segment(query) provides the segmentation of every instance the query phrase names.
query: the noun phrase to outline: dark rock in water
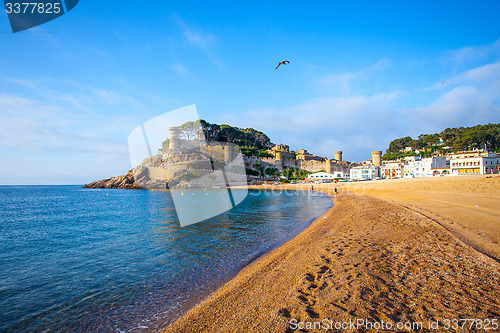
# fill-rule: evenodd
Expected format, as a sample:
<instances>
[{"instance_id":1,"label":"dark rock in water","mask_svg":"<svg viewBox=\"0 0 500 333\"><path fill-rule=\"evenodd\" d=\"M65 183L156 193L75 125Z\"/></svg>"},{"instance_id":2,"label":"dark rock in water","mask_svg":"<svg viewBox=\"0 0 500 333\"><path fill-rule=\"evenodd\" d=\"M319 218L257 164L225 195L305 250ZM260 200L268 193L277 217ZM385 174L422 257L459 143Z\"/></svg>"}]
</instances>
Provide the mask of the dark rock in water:
<instances>
[{"instance_id":1,"label":"dark rock in water","mask_svg":"<svg viewBox=\"0 0 500 333\"><path fill-rule=\"evenodd\" d=\"M131 169L126 175L124 175L94 182L91 183L84 186L84 188L95 188L128 189L144 189L141 187L136 185L134 175Z\"/></svg>"}]
</instances>

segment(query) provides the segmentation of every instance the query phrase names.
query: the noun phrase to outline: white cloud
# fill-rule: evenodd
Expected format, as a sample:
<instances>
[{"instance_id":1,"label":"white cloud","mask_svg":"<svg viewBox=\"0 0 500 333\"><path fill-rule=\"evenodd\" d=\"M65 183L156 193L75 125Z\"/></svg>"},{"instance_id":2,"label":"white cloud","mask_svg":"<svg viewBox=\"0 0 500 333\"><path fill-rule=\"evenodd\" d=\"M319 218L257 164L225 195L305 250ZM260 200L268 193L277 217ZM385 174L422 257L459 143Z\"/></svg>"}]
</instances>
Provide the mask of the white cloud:
<instances>
[{"instance_id":1,"label":"white cloud","mask_svg":"<svg viewBox=\"0 0 500 333\"><path fill-rule=\"evenodd\" d=\"M200 31L196 31L190 28L186 25L185 24L183 25L184 31L184 35L189 43L198 47L204 50L208 50L213 46L215 39L214 35L210 34L204 34L204 33Z\"/></svg>"},{"instance_id":2,"label":"white cloud","mask_svg":"<svg viewBox=\"0 0 500 333\"><path fill-rule=\"evenodd\" d=\"M334 151L339 149L348 152L348 158L357 159L360 151L366 151L380 149L383 144L379 139L384 133L393 132L391 119L392 115L388 107L398 96L398 92L393 92L367 96L335 97L334 98L324 97L309 100L299 105L281 108L267 108L263 110L253 110L240 114L223 114L220 120L226 123L236 124L243 127L253 127L268 133L273 141L290 144L294 149L305 148L314 153L321 155L332 156Z\"/></svg>"},{"instance_id":3,"label":"white cloud","mask_svg":"<svg viewBox=\"0 0 500 333\"><path fill-rule=\"evenodd\" d=\"M0 184L65 184L85 183L123 173L130 168L128 156L127 137L131 124L135 125L137 121L124 117L115 117L111 122L109 118L95 114L89 118L89 113L74 113L69 104L61 105L62 103L53 104L41 101L14 96L3 93L0 97L0 152L2 156Z\"/></svg>"},{"instance_id":4,"label":"white cloud","mask_svg":"<svg viewBox=\"0 0 500 333\"><path fill-rule=\"evenodd\" d=\"M412 109L407 111L407 118L414 127L436 131L440 131L447 127L462 126L468 126L493 122L500 122L500 114L497 112L500 95L500 76L497 81L491 84L494 85L488 89L483 89L482 84L478 85L473 85L478 82L474 80L466 81L462 81L463 84L457 86L451 90L444 93L436 100L432 103L428 105Z\"/></svg>"},{"instance_id":5,"label":"white cloud","mask_svg":"<svg viewBox=\"0 0 500 333\"><path fill-rule=\"evenodd\" d=\"M0 152L3 156L2 167L3 173L0 177L0 183L36 184L43 183L82 183L123 173L130 169L127 140L130 131L142 122L138 117L146 107L133 98L112 90L90 87L85 87L69 82L62 82L49 79L23 80L2 77L2 81L9 82L8 89L17 93L0 92ZM36 172L27 171L25 165L36 166ZM44 175L43 180L39 179L40 174ZM19 87L14 86L10 83L17 83Z\"/></svg>"},{"instance_id":6,"label":"white cloud","mask_svg":"<svg viewBox=\"0 0 500 333\"><path fill-rule=\"evenodd\" d=\"M461 73L450 79L450 84L439 89L431 89L415 91L392 91L375 94L370 96L320 97L308 100L300 104L286 107L272 107L259 110L249 110L243 113L235 114L229 113L221 115L218 121L246 127L250 126L266 132L275 143L289 143L293 149L305 148L319 155L333 157L333 152L339 149L344 151L346 159L360 161L369 158L371 150L385 150L393 139L409 135L414 137L420 134L440 132L448 127L469 126L480 124L500 122L500 63L490 63ZM409 96L417 99L417 106L403 109L398 106ZM362 70L352 74L344 75L345 82L362 75ZM419 98L428 102L418 103Z\"/></svg>"},{"instance_id":7,"label":"white cloud","mask_svg":"<svg viewBox=\"0 0 500 333\"><path fill-rule=\"evenodd\" d=\"M471 47L470 46L451 51L447 54L446 59L457 65L461 65L473 62L482 61L486 61L492 55L498 58L500 51L500 39L491 44L475 46Z\"/></svg>"},{"instance_id":8,"label":"white cloud","mask_svg":"<svg viewBox=\"0 0 500 333\"><path fill-rule=\"evenodd\" d=\"M492 63L469 70L450 79L450 82L462 83L466 83L470 82L482 84L488 84L495 81L500 81L500 62L495 62L497 63Z\"/></svg>"},{"instance_id":9,"label":"white cloud","mask_svg":"<svg viewBox=\"0 0 500 333\"><path fill-rule=\"evenodd\" d=\"M122 142L107 135L110 131L109 122L87 120L85 115L78 116L67 111L64 107L41 103L34 100L4 94L0 94L0 130L3 147L13 147L21 150L72 153L91 153L99 155L113 155L125 153ZM93 130L89 131L89 126L94 126Z\"/></svg>"},{"instance_id":10,"label":"white cloud","mask_svg":"<svg viewBox=\"0 0 500 333\"><path fill-rule=\"evenodd\" d=\"M369 77L386 68L391 62L387 59L382 59L377 62L353 72L335 73L331 74L321 77L317 80L317 84L320 86L329 88L330 90L335 92L336 95L347 95L352 93L352 89L354 84L368 81Z\"/></svg>"},{"instance_id":11,"label":"white cloud","mask_svg":"<svg viewBox=\"0 0 500 333\"><path fill-rule=\"evenodd\" d=\"M78 110L89 114L93 114L92 110L100 106L107 105L117 106L121 104L126 105L128 109L143 109L143 105L134 98L127 94L108 89L91 87L84 86L75 82L67 80L57 80L46 77L34 79L22 79L0 76L0 80L8 82L15 83L31 90L32 92L31 96L37 96L38 100L53 104L63 105L68 108L70 115L72 110Z\"/></svg>"},{"instance_id":12,"label":"white cloud","mask_svg":"<svg viewBox=\"0 0 500 333\"><path fill-rule=\"evenodd\" d=\"M35 80L25 80L14 78L12 78L4 76L0 76L0 80L1 78L2 80L14 83L24 86L31 89L36 89L39 85L37 81Z\"/></svg>"},{"instance_id":13,"label":"white cloud","mask_svg":"<svg viewBox=\"0 0 500 333\"><path fill-rule=\"evenodd\" d=\"M185 77L190 76L191 74L187 68L183 65L178 63L177 64L173 64L168 67L172 70L172 71L176 73L180 76Z\"/></svg>"},{"instance_id":14,"label":"white cloud","mask_svg":"<svg viewBox=\"0 0 500 333\"><path fill-rule=\"evenodd\" d=\"M213 52L217 39L217 38L213 33L207 32L201 29L198 29L188 25L184 20L177 16L173 16L173 21L182 29L184 38L188 44L193 46L203 51L208 57L212 62L218 66L222 65L219 60L214 57Z\"/></svg>"}]
</instances>

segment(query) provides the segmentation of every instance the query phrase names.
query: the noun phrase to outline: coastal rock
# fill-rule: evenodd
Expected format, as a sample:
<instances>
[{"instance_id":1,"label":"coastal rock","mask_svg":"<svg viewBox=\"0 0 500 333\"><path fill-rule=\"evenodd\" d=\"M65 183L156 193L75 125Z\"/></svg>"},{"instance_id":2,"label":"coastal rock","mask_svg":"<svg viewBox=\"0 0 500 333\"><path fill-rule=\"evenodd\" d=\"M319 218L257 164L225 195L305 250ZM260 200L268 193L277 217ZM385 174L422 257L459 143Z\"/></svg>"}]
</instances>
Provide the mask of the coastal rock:
<instances>
[{"instance_id":1,"label":"coastal rock","mask_svg":"<svg viewBox=\"0 0 500 333\"><path fill-rule=\"evenodd\" d=\"M135 184L135 180L134 175L131 169L126 175L124 175L94 182L91 183L84 186L84 188L101 188L122 189L143 189L143 188Z\"/></svg>"},{"instance_id":2,"label":"coastal rock","mask_svg":"<svg viewBox=\"0 0 500 333\"><path fill-rule=\"evenodd\" d=\"M175 187L177 189L187 189L191 187L191 184L188 182L184 180L182 180L182 181L178 183Z\"/></svg>"}]
</instances>

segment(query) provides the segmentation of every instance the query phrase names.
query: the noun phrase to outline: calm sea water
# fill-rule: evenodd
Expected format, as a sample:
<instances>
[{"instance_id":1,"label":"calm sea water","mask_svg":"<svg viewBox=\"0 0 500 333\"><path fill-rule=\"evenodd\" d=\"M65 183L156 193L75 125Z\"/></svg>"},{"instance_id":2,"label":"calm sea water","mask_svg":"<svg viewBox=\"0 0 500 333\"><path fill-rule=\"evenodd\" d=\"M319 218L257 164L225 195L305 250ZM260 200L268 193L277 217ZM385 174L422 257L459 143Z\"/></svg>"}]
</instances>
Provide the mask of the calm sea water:
<instances>
[{"instance_id":1,"label":"calm sea water","mask_svg":"<svg viewBox=\"0 0 500 333\"><path fill-rule=\"evenodd\" d=\"M302 192L277 193L252 191L240 205L225 213L209 220L183 228L179 227L169 192L130 190L102 190L82 189L77 186L0 186L0 331L103 332L144 332L155 331L169 323L231 278L244 266L263 253L291 239L331 206L331 201L327 196Z\"/></svg>"}]
</instances>

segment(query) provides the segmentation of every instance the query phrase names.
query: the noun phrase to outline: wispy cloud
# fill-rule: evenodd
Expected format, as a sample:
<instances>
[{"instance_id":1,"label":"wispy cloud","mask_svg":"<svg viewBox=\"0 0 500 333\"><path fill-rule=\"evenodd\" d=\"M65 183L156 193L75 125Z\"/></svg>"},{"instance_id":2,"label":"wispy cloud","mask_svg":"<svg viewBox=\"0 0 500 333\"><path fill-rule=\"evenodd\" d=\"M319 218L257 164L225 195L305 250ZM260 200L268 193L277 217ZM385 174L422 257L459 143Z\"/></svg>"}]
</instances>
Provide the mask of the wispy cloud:
<instances>
[{"instance_id":1,"label":"wispy cloud","mask_svg":"<svg viewBox=\"0 0 500 333\"><path fill-rule=\"evenodd\" d=\"M388 108L398 97L397 91L368 96L332 97L323 97L312 99L298 105L281 108L267 108L263 110L251 110L242 114L225 114L221 116L227 122L239 124L243 126L251 126L263 130L271 135L271 139L278 143L282 141L288 143L295 149L305 148L315 153L331 157L334 151L339 149L349 152L348 156L353 159L358 159L362 152L376 149L380 149L383 133L392 132L394 124L391 120L395 111Z\"/></svg>"},{"instance_id":2,"label":"wispy cloud","mask_svg":"<svg viewBox=\"0 0 500 333\"><path fill-rule=\"evenodd\" d=\"M473 46L469 46L465 47L455 50L450 51L446 56L450 61L456 65L461 65L479 61L487 61L489 57L493 56L499 59L500 57L500 39L491 44L485 45Z\"/></svg>"},{"instance_id":3,"label":"wispy cloud","mask_svg":"<svg viewBox=\"0 0 500 333\"><path fill-rule=\"evenodd\" d=\"M0 94L0 130L3 147L12 147L23 150L34 151L84 153L109 154L113 151L113 155L125 153L123 146L123 142L109 135L110 132L115 132L114 125L100 121L95 122L70 112L64 107L43 103L35 100L4 94ZM90 123L95 128L89 132Z\"/></svg>"},{"instance_id":4,"label":"wispy cloud","mask_svg":"<svg viewBox=\"0 0 500 333\"><path fill-rule=\"evenodd\" d=\"M357 161L369 158L370 151L386 149L390 141L403 136L437 132L449 127L474 125L500 121L500 63L495 62L476 67L450 78L450 82L439 90L435 89L412 91L391 91L368 95L358 95L335 97L325 96L307 100L300 104L286 107L273 107L257 110L249 110L241 114L228 113L220 116L219 121L236 124L246 127L250 126L263 130L270 135L273 141L289 143L294 149L305 148L320 155L333 156L333 152L338 149L346 151L346 158ZM354 73L344 75L347 81L363 76L369 70L378 70L379 66L367 69L362 69ZM400 107L404 99L416 98L416 106L405 108Z\"/></svg>"},{"instance_id":5,"label":"wispy cloud","mask_svg":"<svg viewBox=\"0 0 500 333\"><path fill-rule=\"evenodd\" d=\"M200 31L196 31L191 28L190 28L184 23L183 22L182 26L184 30L184 35L189 43L207 51L212 47L215 41L215 39L214 35L210 34L204 34L204 33Z\"/></svg>"},{"instance_id":6,"label":"wispy cloud","mask_svg":"<svg viewBox=\"0 0 500 333\"><path fill-rule=\"evenodd\" d=\"M419 107L412 110L410 117L415 126L419 126L428 127L428 119L432 120L432 124L436 127L462 126L481 123L496 122L500 121L499 105L500 101L500 62L495 62L474 68L459 74L449 79L446 90L433 102L426 106Z\"/></svg>"},{"instance_id":7,"label":"wispy cloud","mask_svg":"<svg viewBox=\"0 0 500 333\"><path fill-rule=\"evenodd\" d=\"M3 168L10 176L0 177L0 183L41 183L37 175L45 173L44 181L51 183L64 183L76 178L70 174L82 176L77 182L87 182L93 179L116 175L125 172L130 168L127 141L130 131L143 121L140 115L148 108L135 98L112 90L95 87L87 87L69 82L60 82L45 78L31 79L4 78L0 80L8 83L10 92L0 92L0 152L5 159L16 158L19 164L31 163L40 164L37 168L40 172L33 174L32 180L24 179L33 172L16 168L14 162L3 163ZM60 176L64 169L65 177ZM19 86L12 86L12 82ZM26 156L32 156L31 160Z\"/></svg>"},{"instance_id":8,"label":"wispy cloud","mask_svg":"<svg viewBox=\"0 0 500 333\"><path fill-rule=\"evenodd\" d=\"M0 177L0 184L31 184L82 183L123 173L130 169L128 154L127 137L131 127L136 125L138 121L129 117L115 117L111 119L103 115L73 112L71 105L60 102L53 103L1 93L0 98L0 151L3 157L2 168L4 172Z\"/></svg>"},{"instance_id":9,"label":"wispy cloud","mask_svg":"<svg viewBox=\"0 0 500 333\"><path fill-rule=\"evenodd\" d=\"M114 90L102 88L88 87L72 81L64 80L57 80L47 77L32 79L23 79L0 76L0 81L4 81L17 84L31 90L33 96L38 96L39 100L50 101L51 103L58 102L66 103L74 109L92 113L92 108L98 105L108 104L109 105L116 105L121 103L129 106L129 108L141 108L142 104L128 94L120 93Z\"/></svg>"},{"instance_id":10,"label":"wispy cloud","mask_svg":"<svg viewBox=\"0 0 500 333\"><path fill-rule=\"evenodd\" d=\"M462 83L477 83L487 85L500 81L500 60L499 62L491 63L469 70L454 77L449 82Z\"/></svg>"},{"instance_id":11,"label":"wispy cloud","mask_svg":"<svg viewBox=\"0 0 500 333\"><path fill-rule=\"evenodd\" d=\"M8 82L18 84L31 89L35 89L39 87L39 83L35 80L29 79L21 79L8 77L4 76L0 76L0 79Z\"/></svg>"},{"instance_id":12,"label":"wispy cloud","mask_svg":"<svg viewBox=\"0 0 500 333\"><path fill-rule=\"evenodd\" d=\"M335 73L329 74L321 77L317 80L317 84L321 86L327 87L339 95L347 95L352 93L352 86L356 83L364 82L368 81L369 77L386 68L390 63L389 59L382 59L377 62L353 72Z\"/></svg>"},{"instance_id":13,"label":"wispy cloud","mask_svg":"<svg viewBox=\"0 0 500 333\"><path fill-rule=\"evenodd\" d=\"M170 70L171 70L176 73L180 76L183 77L187 77L191 76L191 74L189 70L183 65L179 63L177 63L169 66Z\"/></svg>"},{"instance_id":14,"label":"wispy cloud","mask_svg":"<svg viewBox=\"0 0 500 333\"><path fill-rule=\"evenodd\" d=\"M178 16L174 16L173 21L181 28L183 32L183 36L188 44L199 49L205 53L212 62L218 66L222 66L221 62L213 56L213 51L216 45L217 37L212 33L199 28L196 28L189 25L183 20Z\"/></svg>"}]
</instances>

